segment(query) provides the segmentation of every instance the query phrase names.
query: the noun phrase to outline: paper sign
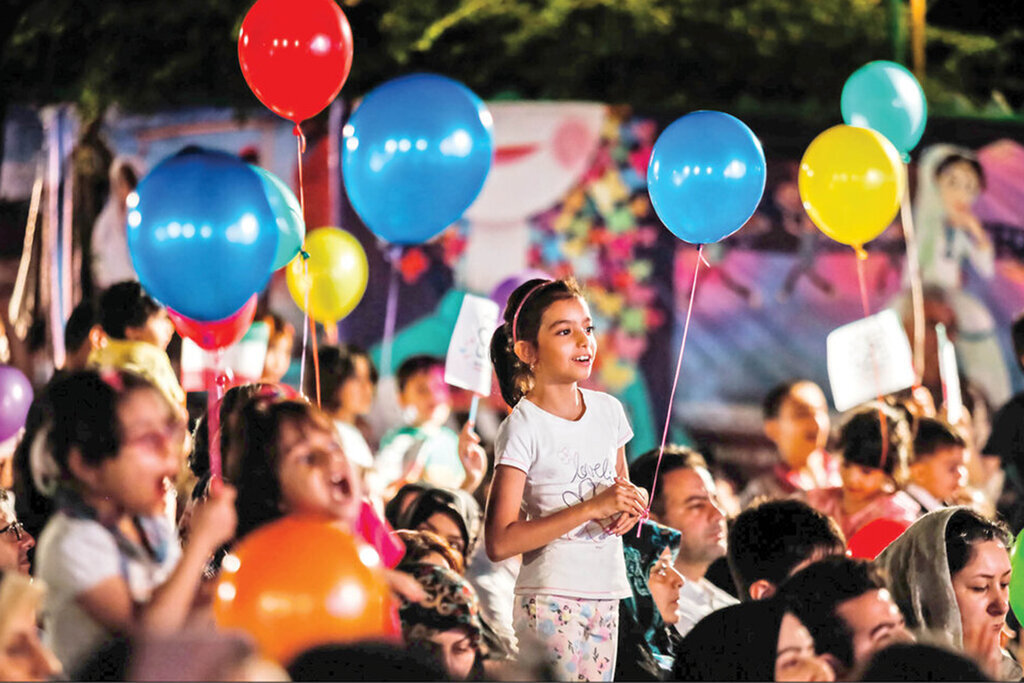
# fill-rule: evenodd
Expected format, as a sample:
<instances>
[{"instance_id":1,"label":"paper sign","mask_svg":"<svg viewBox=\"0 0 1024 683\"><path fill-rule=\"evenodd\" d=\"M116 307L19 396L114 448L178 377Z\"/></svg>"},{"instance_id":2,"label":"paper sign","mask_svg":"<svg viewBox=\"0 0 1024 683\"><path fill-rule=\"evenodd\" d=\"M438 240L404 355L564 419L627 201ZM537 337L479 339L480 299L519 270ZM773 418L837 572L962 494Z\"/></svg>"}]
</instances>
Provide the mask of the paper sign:
<instances>
[{"instance_id":1,"label":"paper sign","mask_svg":"<svg viewBox=\"0 0 1024 683\"><path fill-rule=\"evenodd\" d=\"M445 380L448 384L468 390L476 394L489 395L491 388L491 368L489 356L489 346L491 337L496 327L499 314L498 305L491 299L465 294L447 352L445 368Z\"/></svg>"},{"instance_id":2,"label":"paper sign","mask_svg":"<svg viewBox=\"0 0 1024 683\"><path fill-rule=\"evenodd\" d=\"M834 401L837 411L844 411L871 400L913 386L915 379L910 346L897 314L890 309L832 330L827 339L827 366Z\"/></svg>"},{"instance_id":3,"label":"paper sign","mask_svg":"<svg viewBox=\"0 0 1024 683\"><path fill-rule=\"evenodd\" d=\"M936 330L939 347L939 367L943 390L943 401L945 406L946 418L952 425L960 421L963 411L963 404L955 348L948 338L945 326L941 323L937 323Z\"/></svg>"},{"instance_id":4,"label":"paper sign","mask_svg":"<svg viewBox=\"0 0 1024 683\"><path fill-rule=\"evenodd\" d=\"M243 338L235 344L223 350L222 369L230 372L233 379L232 384L257 382L262 375L269 338L269 329L265 322L255 322ZM215 351L206 351L187 338L182 340L181 363L181 382L183 390L187 392L201 392L207 390L207 375L217 373L217 359Z\"/></svg>"}]
</instances>

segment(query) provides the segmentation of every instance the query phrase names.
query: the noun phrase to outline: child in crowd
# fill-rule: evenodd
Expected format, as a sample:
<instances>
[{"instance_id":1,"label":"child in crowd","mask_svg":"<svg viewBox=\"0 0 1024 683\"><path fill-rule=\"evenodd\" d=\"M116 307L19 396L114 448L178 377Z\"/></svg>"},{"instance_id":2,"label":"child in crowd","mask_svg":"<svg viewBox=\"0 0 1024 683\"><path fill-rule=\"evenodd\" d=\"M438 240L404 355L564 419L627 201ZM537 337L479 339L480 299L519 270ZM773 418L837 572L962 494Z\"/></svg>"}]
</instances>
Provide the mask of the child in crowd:
<instances>
[{"instance_id":1,"label":"child in crowd","mask_svg":"<svg viewBox=\"0 0 1024 683\"><path fill-rule=\"evenodd\" d=\"M367 442L356 421L368 414L372 406L378 376L376 368L367 352L356 345L322 346L318 354L320 370L320 385L323 409L333 420L346 455L354 464L366 471L374 469L374 457ZM314 373L307 372L306 377L311 386L306 388L306 395L316 395L311 383L315 381Z\"/></svg>"},{"instance_id":2,"label":"child in crowd","mask_svg":"<svg viewBox=\"0 0 1024 683\"><path fill-rule=\"evenodd\" d=\"M150 381L122 370L83 371L58 380L50 392L51 419L32 444L31 469L38 488L55 497L58 509L44 529L37 548L36 575L48 586L44 615L47 643L69 671L96 646L112 634L130 634L142 628L156 632L172 632L182 627L190 614L208 557L235 532L234 490L221 483L213 487L206 501L196 507L192 517L189 543L182 551L171 519L166 514L166 493L180 467L185 430L183 416Z\"/></svg>"},{"instance_id":3,"label":"child in crowd","mask_svg":"<svg viewBox=\"0 0 1024 683\"><path fill-rule=\"evenodd\" d=\"M402 511L394 517L394 526L398 529L411 529L436 533L447 542L460 557L464 565L468 565L481 532L482 514L479 506L473 496L462 490L433 487L425 487Z\"/></svg>"},{"instance_id":4,"label":"child in crowd","mask_svg":"<svg viewBox=\"0 0 1024 683\"><path fill-rule=\"evenodd\" d=\"M958 493L962 492L967 480L966 444L960 435L940 420L922 417L918 422L913 445L913 455L909 470L910 480L905 490L921 507L923 512L930 512L954 503Z\"/></svg>"},{"instance_id":5,"label":"child in crowd","mask_svg":"<svg viewBox=\"0 0 1024 683\"><path fill-rule=\"evenodd\" d=\"M94 301L86 299L79 303L73 310L66 323L64 335L66 354L66 358L63 370L67 372L71 372L86 369L89 358L93 351L107 345L106 335L100 323L98 313Z\"/></svg>"},{"instance_id":6,"label":"child in crowd","mask_svg":"<svg viewBox=\"0 0 1024 683\"><path fill-rule=\"evenodd\" d=\"M465 425L461 436L445 425L452 411L451 391L444 379L444 360L435 356L417 355L406 359L400 366L396 375L399 391L399 400L407 425L387 431L381 441L381 447L376 459L376 471L392 493L407 483L424 481L435 486L473 491L479 486L486 471L486 462L469 422Z\"/></svg>"},{"instance_id":7,"label":"child in crowd","mask_svg":"<svg viewBox=\"0 0 1024 683\"><path fill-rule=\"evenodd\" d=\"M269 327L269 336L261 382L270 383L276 383L281 381L287 373L291 364L295 331L292 325L287 322L278 314L270 313L261 320Z\"/></svg>"},{"instance_id":8,"label":"child in crowd","mask_svg":"<svg viewBox=\"0 0 1024 683\"><path fill-rule=\"evenodd\" d=\"M496 466L487 508L485 538L488 557L495 562L523 553L523 564L515 587L514 626L520 643L539 638L551 653L559 680L611 680L616 664L619 600L633 595L626 573L621 537L645 514L646 494L629 482L624 447L633 435L621 404L610 395L578 387L591 375L597 347L590 311L575 281L533 279L514 290L506 306L503 322L491 339L491 358L504 399L513 410L499 430L496 445Z\"/></svg>"},{"instance_id":9,"label":"child in crowd","mask_svg":"<svg viewBox=\"0 0 1024 683\"><path fill-rule=\"evenodd\" d=\"M825 449L829 438L830 422L826 397L818 385L808 380L801 379L782 383L768 392L763 402L764 432L777 449L779 461L772 470L754 479L741 494L741 505L745 507L756 498L776 499L804 493L809 490L840 485L837 462Z\"/></svg>"},{"instance_id":10,"label":"child in crowd","mask_svg":"<svg viewBox=\"0 0 1024 683\"><path fill-rule=\"evenodd\" d=\"M918 516L920 509L916 502L898 487L906 479L908 452L911 442L909 426L902 412L885 405L869 404L854 413L842 427L840 437L842 452L842 463L840 467L842 486L812 490L807 495L807 502L813 507L837 520L845 536L849 538L867 523L882 518L912 523Z\"/></svg>"},{"instance_id":11,"label":"child in crowd","mask_svg":"<svg viewBox=\"0 0 1024 683\"><path fill-rule=\"evenodd\" d=\"M137 281L124 281L112 286L102 294L99 304L99 318L102 328L108 339L105 346L93 350L89 357L89 365L96 367L113 367L133 372L147 379L163 393L171 404L185 411L185 394L180 385L165 351L174 334L174 327L163 307L145 293Z\"/></svg>"}]
</instances>

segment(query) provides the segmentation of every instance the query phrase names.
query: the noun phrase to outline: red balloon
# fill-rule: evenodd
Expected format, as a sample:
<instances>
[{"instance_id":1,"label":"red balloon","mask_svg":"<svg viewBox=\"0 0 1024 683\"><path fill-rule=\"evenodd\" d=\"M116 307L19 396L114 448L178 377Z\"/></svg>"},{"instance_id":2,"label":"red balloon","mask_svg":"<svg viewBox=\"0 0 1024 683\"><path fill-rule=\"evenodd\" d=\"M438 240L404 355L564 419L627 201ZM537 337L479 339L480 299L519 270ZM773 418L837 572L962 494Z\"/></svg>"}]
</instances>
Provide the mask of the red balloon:
<instances>
[{"instance_id":1,"label":"red balloon","mask_svg":"<svg viewBox=\"0 0 1024 683\"><path fill-rule=\"evenodd\" d=\"M257 305L257 295L254 294L244 306L235 313L225 319L217 321L199 321L188 318L168 308L167 312L176 329L181 336L191 339L203 349L212 350L229 346L240 340L252 324L255 316Z\"/></svg>"},{"instance_id":2,"label":"red balloon","mask_svg":"<svg viewBox=\"0 0 1024 683\"><path fill-rule=\"evenodd\" d=\"M910 521L881 518L868 523L855 532L848 541L848 555L855 558L870 560L874 560L882 551L911 526Z\"/></svg>"},{"instance_id":3,"label":"red balloon","mask_svg":"<svg viewBox=\"0 0 1024 683\"><path fill-rule=\"evenodd\" d=\"M298 123L319 113L335 99L348 76L352 64L353 46L350 24L334 0L257 0L243 20L238 43L239 62L246 82L260 101L277 114Z\"/></svg>"}]
</instances>

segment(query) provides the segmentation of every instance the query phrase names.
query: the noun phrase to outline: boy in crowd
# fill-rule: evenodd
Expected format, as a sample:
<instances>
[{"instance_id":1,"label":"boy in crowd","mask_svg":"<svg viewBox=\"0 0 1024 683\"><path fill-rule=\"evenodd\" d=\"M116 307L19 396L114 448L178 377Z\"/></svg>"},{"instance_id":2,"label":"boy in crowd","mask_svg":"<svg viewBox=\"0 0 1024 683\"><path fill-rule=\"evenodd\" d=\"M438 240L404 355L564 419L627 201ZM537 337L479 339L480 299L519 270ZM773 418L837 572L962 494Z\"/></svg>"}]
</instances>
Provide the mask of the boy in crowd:
<instances>
[{"instance_id":1,"label":"boy in crowd","mask_svg":"<svg viewBox=\"0 0 1024 683\"><path fill-rule=\"evenodd\" d=\"M125 281L113 285L102 294L99 303L99 322L108 339L105 347L93 349L89 357L89 366L113 367L134 372L153 382L172 404L185 409L185 396L167 356L166 349L174 334L174 327L163 307L145 293L138 281Z\"/></svg>"},{"instance_id":2,"label":"boy in crowd","mask_svg":"<svg viewBox=\"0 0 1024 683\"><path fill-rule=\"evenodd\" d=\"M728 536L727 558L741 601L768 599L773 596L784 581L812 563L834 555L843 555L845 551L845 539L836 522L803 502L796 500L763 501L745 510L733 521Z\"/></svg>"},{"instance_id":3,"label":"boy in crowd","mask_svg":"<svg viewBox=\"0 0 1024 683\"><path fill-rule=\"evenodd\" d=\"M100 323L95 304L92 300L83 300L73 310L65 326L64 334L66 354L66 359L63 369L68 372L74 372L86 368L90 356L94 350L101 348L107 343L106 336Z\"/></svg>"},{"instance_id":4,"label":"boy in crowd","mask_svg":"<svg viewBox=\"0 0 1024 683\"><path fill-rule=\"evenodd\" d=\"M967 484L966 444L962 437L943 422L932 418L921 418L918 423L910 468L910 481L904 489L922 508L925 513L939 509L955 502L953 497Z\"/></svg>"},{"instance_id":5,"label":"boy in crowd","mask_svg":"<svg viewBox=\"0 0 1024 683\"><path fill-rule=\"evenodd\" d=\"M703 456L688 448L671 445L665 448L650 508L651 520L680 531L682 537L674 567L687 580L681 589L678 605L679 620L674 626L683 637L704 617L713 611L738 603L736 599L709 581L705 576L711 564L726 554L726 518L718 502L715 485ZM648 491L652 489L658 458L658 448L639 456L630 467L630 478L633 484Z\"/></svg>"},{"instance_id":6,"label":"boy in crowd","mask_svg":"<svg viewBox=\"0 0 1024 683\"><path fill-rule=\"evenodd\" d=\"M783 383L770 390L763 402L764 432L777 449L779 461L772 470L754 479L741 494L741 503L744 507L757 498L783 498L814 489L841 485L837 463L825 450L829 436L830 424L828 407L824 392L813 382L802 378Z\"/></svg>"}]
</instances>

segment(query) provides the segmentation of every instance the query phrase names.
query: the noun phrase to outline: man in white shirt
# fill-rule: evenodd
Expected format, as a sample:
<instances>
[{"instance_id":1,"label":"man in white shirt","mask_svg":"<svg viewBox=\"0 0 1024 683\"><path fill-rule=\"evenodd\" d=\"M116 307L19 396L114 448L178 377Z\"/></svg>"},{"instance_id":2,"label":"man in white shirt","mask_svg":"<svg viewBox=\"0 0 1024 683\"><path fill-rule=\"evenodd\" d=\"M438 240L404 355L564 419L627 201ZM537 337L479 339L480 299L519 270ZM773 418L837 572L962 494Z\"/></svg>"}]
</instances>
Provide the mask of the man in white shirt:
<instances>
[{"instance_id":1,"label":"man in white shirt","mask_svg":"<svg viewBox=\"0 0 1024 683\"><path fill-rule=\"evenodd\" d=\"M638 458L630 467L630 477L633 483L651 492L651 520L678 530L683 535L674 566L686 580L680 591L677 630L683 637L704 617L714 611L738 603L736 599L706 579L705 575L710 565L726 553L727 531L725 516L718 502L714 483L703 457L691 449L678 446L666 446L654 487L654 475L658 460L658 450L654 449Z\"/></svg>"}]
</instances>

